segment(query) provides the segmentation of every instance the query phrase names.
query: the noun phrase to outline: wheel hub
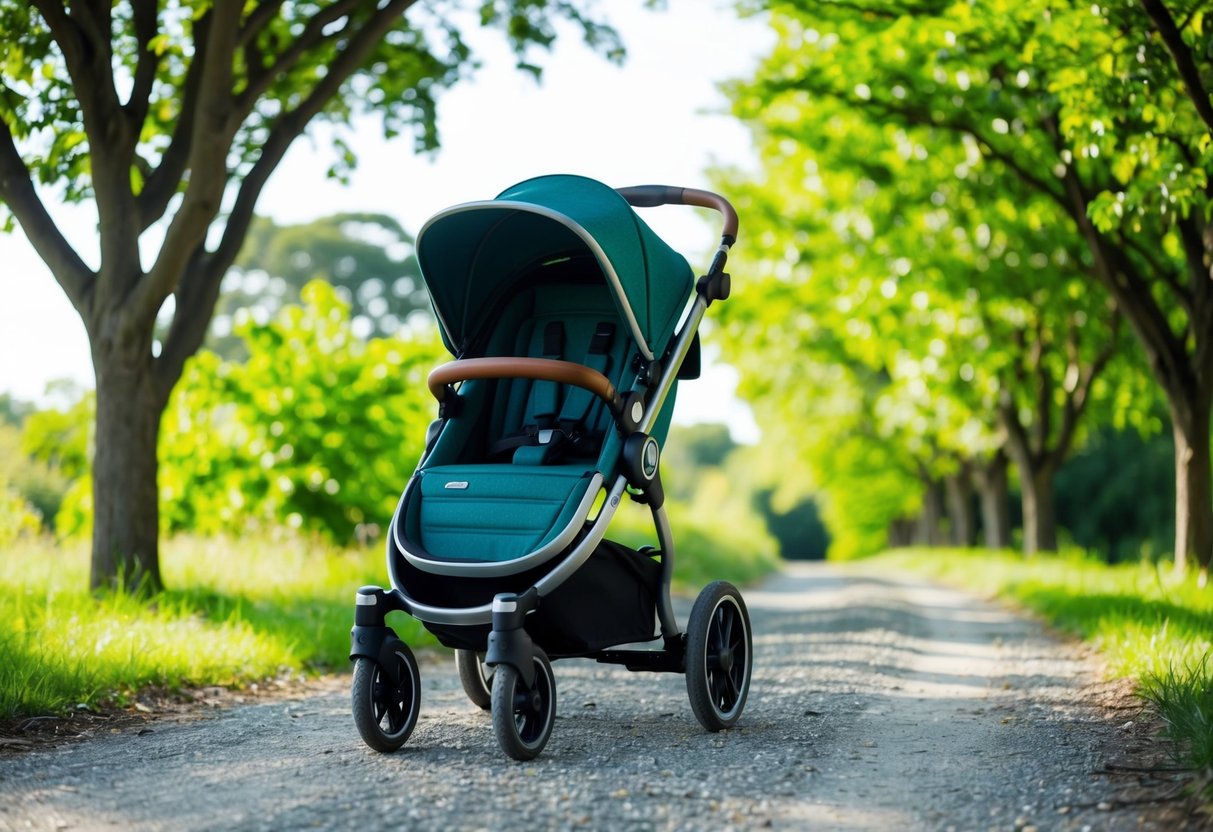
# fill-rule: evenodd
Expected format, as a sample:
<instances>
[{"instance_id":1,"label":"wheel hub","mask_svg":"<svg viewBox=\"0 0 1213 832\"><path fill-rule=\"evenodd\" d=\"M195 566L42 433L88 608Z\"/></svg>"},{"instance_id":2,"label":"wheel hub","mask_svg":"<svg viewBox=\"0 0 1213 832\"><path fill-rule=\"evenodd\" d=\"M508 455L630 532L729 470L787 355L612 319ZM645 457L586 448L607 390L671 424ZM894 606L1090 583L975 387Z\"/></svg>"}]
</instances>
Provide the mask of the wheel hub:
<instances>
[{"instance_id":1,"label":"wheel hub","mask_svg":"<svg viewBox=\"0 0 1213 832\"><path fill-rule=\"evenodd\" d=\"M732 669L733 661L733 655L731 649L725 648L719 653L718 662L721 669L726 672L730 671Z\"/></svg>"}]
</instances>

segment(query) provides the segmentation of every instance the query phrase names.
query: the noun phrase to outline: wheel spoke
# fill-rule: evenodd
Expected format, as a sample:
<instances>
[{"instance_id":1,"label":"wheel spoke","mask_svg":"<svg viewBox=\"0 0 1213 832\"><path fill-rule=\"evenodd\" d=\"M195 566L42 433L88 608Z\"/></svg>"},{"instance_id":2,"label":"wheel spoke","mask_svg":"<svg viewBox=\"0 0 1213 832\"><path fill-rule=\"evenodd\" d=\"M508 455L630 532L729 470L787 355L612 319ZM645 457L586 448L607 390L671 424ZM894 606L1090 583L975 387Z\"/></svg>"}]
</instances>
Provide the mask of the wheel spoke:
<instances>
[{"instance_id":1,"label":"wheel spoke","mask_svg":"<svg viewBox=\"0 0 1213 832\"><path fill-rule=\"evenodd\" d=\"M722 702L726 711L731 709L738 699L740 691L737 679L733 678L736 671L736 666L734 669L722 674L725 688L728 694L726 699Z\"/></svg>"},{"instance_id":2,"label":"wheel spoke","mask_svg":"<svg viewBox=\"0 0 1213 832\"><path fill-rule=\"evenodd\" d=\"M732 646L733 616L731 612L726 612L723 604L720 608L720 612L723 623L721 638L721 646Z\"/></svg>"},{"instance_id":3,"label":"wheel spoke","mask_svg":"<svg viewBox=\"0 0 1213 832\"><path fill-rule=\"evenodd\" d=\"M718 707L723 705L726 694L726 683L725 685L726 674L722 671L718 670L710 673L709 678L713 701Z\"/></svg>"}]
</instances>

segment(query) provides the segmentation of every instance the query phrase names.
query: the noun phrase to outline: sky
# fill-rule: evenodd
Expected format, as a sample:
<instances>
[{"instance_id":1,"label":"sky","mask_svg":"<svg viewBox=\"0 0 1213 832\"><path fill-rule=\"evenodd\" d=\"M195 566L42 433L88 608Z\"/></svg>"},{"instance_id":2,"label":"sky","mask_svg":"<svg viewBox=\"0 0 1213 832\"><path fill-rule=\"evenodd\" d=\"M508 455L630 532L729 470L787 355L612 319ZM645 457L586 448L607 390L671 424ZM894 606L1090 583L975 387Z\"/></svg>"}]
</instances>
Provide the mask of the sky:
<instances>
[{"instance_id":1,"label":"sky","mask_svg":"<svg viewBox=\"0 0 1213 832\"><path fill-rule=\"evenodd\" d=\"M434 155L417 156L408 135L385 141L375 121L362 122L348 139L360 161L347 187L324 178L333 157L323 133L299 139L266 186L257 210L281 224L307 221L341 211L372 211L393 215L413 234L436 212L457 203L490 198L517 181L552 172L586 175L616 187L646 183L707 188L706 169L715 164L754 167L748 130L731 118L718 82L749 75L774 38L762 20L739 20L728 3L717 0L669 0L664 11L648 11L641 0L598 2L596 11L618 28L630 55L621 67L592 54L571 28L564 28L553 52L534 55L545 71L541 83L513 69L513 59L498 32L469 32L466 36L483 64L473 77L440 96L438 110L441 147ZM67 377L91 388L92 370L84 327L53 278L19 231L0 239L0 390L27 400L43 400L47 382ZM680 386L676 421L726 421L739 441L755 441L758 433L748 408L732 396L737 377L726 359L709 353L703 379ZM642 210L644 219L699 270L704 270L720 235L714 214L700 209L665 207ZM87 262L96 266L95 214L80 206L52 209L63 231ZM744 291L744 276L734 276L735 291ZM745 216L741 217L740 245L745 245Z\"/></svg>"}]
</instances>

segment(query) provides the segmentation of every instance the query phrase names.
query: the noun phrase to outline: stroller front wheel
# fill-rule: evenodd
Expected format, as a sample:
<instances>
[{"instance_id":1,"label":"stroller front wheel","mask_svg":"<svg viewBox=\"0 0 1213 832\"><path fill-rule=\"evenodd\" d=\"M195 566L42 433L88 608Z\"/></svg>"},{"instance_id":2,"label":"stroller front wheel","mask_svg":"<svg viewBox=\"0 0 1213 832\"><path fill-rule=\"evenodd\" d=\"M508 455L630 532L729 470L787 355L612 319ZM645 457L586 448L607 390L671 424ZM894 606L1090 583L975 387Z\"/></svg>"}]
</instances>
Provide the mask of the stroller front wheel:
<instances>
[{"instance_id":1,"label":"stroller front wheel","mask_svg":"<svg viewBox=\"0 0 1213 832\"><path fill-rule=\"evenodd\" d=\"M705 587L696 600L689 618L686 637L686 682L691 706L696 717L704 728L713 732L732 727L739 719L747 698L752 669L752 642L748 612L739 590L727 581L716 581Z\"/></svg>"},{"instance_id":2,"label":"stroller front wheel","mask_svg":"<svg viewBox=\"0 0 1213 832\"><path fill-rule=\"evenodd\" d=\"M470 701L483 710L489 710L491 706L494 669L483 663L484 653L468 650L456 649L455 655L458 674L464 691Z\"/></svg>"},{"instance_id":3,"label":"stroller front wheel","mask_svg":"<svg viewBox=\"0 0 1213 832\"><path fill-rule=\"evenodd\" d=\"M542 751L551 735L556 711L556 686L550 662L541 648L534 647L535 678L533 686L528 688L517 669L509 665L497 665L493 678L491 707L494 732L499 745L506 754L515 760L524 761L535 758Z\"/></svg>"},{"instance_id":4,"label":"stroller front wheel","mask_svg":"<svg viewBox=\"0 0 1213 832\"><path fill-rule=\"evenodd\" d=\"M420 708L420 676L416 660L408 646L402 642L396 642L391 650L395 664L392 673L370 658L358 658L355 663L352 686L352 709L355 723L360 735L369 747L379 752L392 752L398 750L408 739L416 725Z\"/></svg>"}]
</instances>

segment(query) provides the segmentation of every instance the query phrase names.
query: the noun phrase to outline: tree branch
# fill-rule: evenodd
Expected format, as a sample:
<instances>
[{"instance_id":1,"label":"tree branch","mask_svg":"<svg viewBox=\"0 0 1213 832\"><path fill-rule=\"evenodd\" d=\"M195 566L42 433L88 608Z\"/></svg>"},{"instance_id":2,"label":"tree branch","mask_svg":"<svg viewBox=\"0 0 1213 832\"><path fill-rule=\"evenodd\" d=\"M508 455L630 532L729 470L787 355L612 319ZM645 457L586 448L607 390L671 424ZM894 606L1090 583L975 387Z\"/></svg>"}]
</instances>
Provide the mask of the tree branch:
<instances>
[{"instance_id":1,"label":"tree branch","mask_svg":"<svg viewBox=\"0 0 1213 832\"><path fill-rule=\"evenodd\" d=\"M54 39L63 54L70 75L74 80L84 73L84 55L82 35L77 25L68 15L61 0L30 0L32 6L36 8L46 22Z\"/></svg>"},{"instance_id":2,"label":"tree branch","mask_svg":"<svg viewBox=\"0 0 1213 832\"><path fill-rule=\"evenodd\" d=\"M1006 446L1008 454L1020 469L1022 475L1030 475L1035 466L1027 433L1019 418L1018 411L1015 405L1014 398L1004 383L998 397L997 414L1007 439Z\"/></svg>"},{"instance_id":3,"label":"tree branch","mask_svg":"<svg viewBox=\"0 0 1213 832\"><path fill-rule=\"evenodd\" d=\"M1060 466L1068 454L1081 417L1089 401L1089 395L1095 381L1102 373L1118 350L1121 317L1119 313L1113 312L1111 327L1111 336L1085 371L1081 371L1078 384L1073 392L1067 394L1063 409L1063 419L1061 433L1053 452L1055 464ZM1077 338L1077 333L1072 333L1072 338Z\"/></svg>"},{"instance_id":4,"label":"tree branch","mask_svg":"<svg viewBox=\"0 0 1213 832\"><path fill-rule=\"evenodd\" d=\"M329 67L326 75L297 107L279 118L262 148L260 156L243 180L222 238L214 256L225 272L237 255L252 217L256 201L269 177L293 142L306 128L309 123L339 91L341 87L362 65L376 46L415 0L392 0L363 25L351 38L347 47Z\"/></svg>"},{"instance_id":5,"label":"tree branch","mask_svg":"<svg viewBox=\"0 0 1213 832\"><path fill-rule=\"evenodd\" d=\"M29 171L16 148L11 132L6 122L0 118L0 199L9 209L20 224L31 244L45 263L90 331L91 327L90 305L95 276L63 236L38 197Z\"/></svg>"},{"instance_id":6,"label":"tree branch","mask_svg":"<svg viewBox=\"0 0 1213 832\"><path fill-rule=\"evenodd\" d=\"M155 169L145 180L144 187L136 202L140 229L145 230L164 215L169 203L178 191L189 160L194 127L196 109L210 36L212 14L209 10L194 23L195 43L194 58L188 67L182 88L180 114L167 148Z\"/></svg>"},{"instance_id":7,"label":"tree branch","mask_svg":"<svg viewBox=\"0 0 1213 832\"><path fill-rule=\"evenodd\" d=\"M1167 49L1171 54L1178 72L1184 83L1188 97L1193 103L1197 112L1209 131L1213 133L1213 111L1208 90L1204 86L1200 71L1180 31L1162 0L1140 0L1142 7L1153 22Z\"/></svg>"},{"instance_id":8,"label":"tree branch","mask_svg":"<svg viewBox=\"0 0 1213 832\"><path fill-rule=\"evenodd\" d=\"M280 118L262 147L259 157L242 181L219 243L213 253L195 252L183 278L173 322L155 367L157 383L161 390L169 390L180 376L186 360L196 351L203 341L222 279L238 254L252 219L256 203L265 185L293 142L353 73L361 67L377 45L415 0L393 0L382 8L352 36L346 48L329 67L326 75L297 107Z\"/></svg>"},{"instance_id":9,"label":"tree branch","mask_svg":"<svg viewBox=\"0 0 1213 832\"><path fill-rule=\"evenodd\" d=\"M144 320L154 318L165 299L180 279L195 249L203 244L210 225L218 213L227 181L226 161L232 130L230 123L234 48L240 22L241 0L216 0L211 9L211 30L204 56L187 165L190 177L182 202L170 223L156 260L146 277L133 288L131 300L134 317Z\"/></svg>"},{"instance_id":10,"label":"tree branch","mask_svg":"<svg viewBox=\"0 0 1213 832\"><path fill-rule=\"evenodd\" d=\"M241 29L238 42L238 48L246 48L254 41L277 14L283 5L283 0L271 0L273 1L259 3L248 17Z\"/></svg>"},{"instance_id":11,"label":"tree branch","mask_svg":"<svg viewBox=\"0 0 1213 832\"><path fill-rule=\"evenodd\" d=\"M1054 200L1062 207L1068 210L1063 192L1032 171L1009 152L999 149L992 139L972 125L958 120L934 118L930 113L910 107L898 106L886 101L872 101L850 100L845 93L832 92L827 93L848 102L851 106L862 109L876 109L880 115L900 117L909 126L929 127L969 136L977 142L984 155L1000 162L1031 187Z\"/></svg>"},{"instance_id":12,"label":"tree branch","mask_svg":"<svg viewBox=\"0 0 1213 832\"><path fill-rule=\"evenodd\" d=\"M351 14L357 8L367 5L361 0L340 0L325 8L307 22L303 30L292 42L289 48L281 53L270 67L250 66L248 84L237 100L237 106L242 118L249 114L257 101L271 85L274 79L289 72L307 52L318 44L327 40L336 40L347 31L349 25L328 37L324 37L324 29L333 22Z\"/></svg>"},{"instance_id":13,"label":"tree branch","mask_svg":"<svg viewBox=\"0 0 1213 832\"><path fill-rule=\"evenodd\" d=\"M126 104L123 108L135 134L138 135L141 126L147 114L159 60L150 45L157 32L157 0L137 0L133 5L132 13L138 54L133 80L131 93Z\"/></svg>"},{"instance_id":14,"label":"tree branch","mask_svg":"<svg viewBox=\"0 0 1213 832\"><path fill-rule=\"evenodd\" d=\"M1136 238L1120 235L1121 244L1144 262L1150 273L1158 276L1176 296L1177 300L1190 317L1194 313L1193 296L1179 281L1168 265L1162 262Z\"/></svg>"}]
</instances>

